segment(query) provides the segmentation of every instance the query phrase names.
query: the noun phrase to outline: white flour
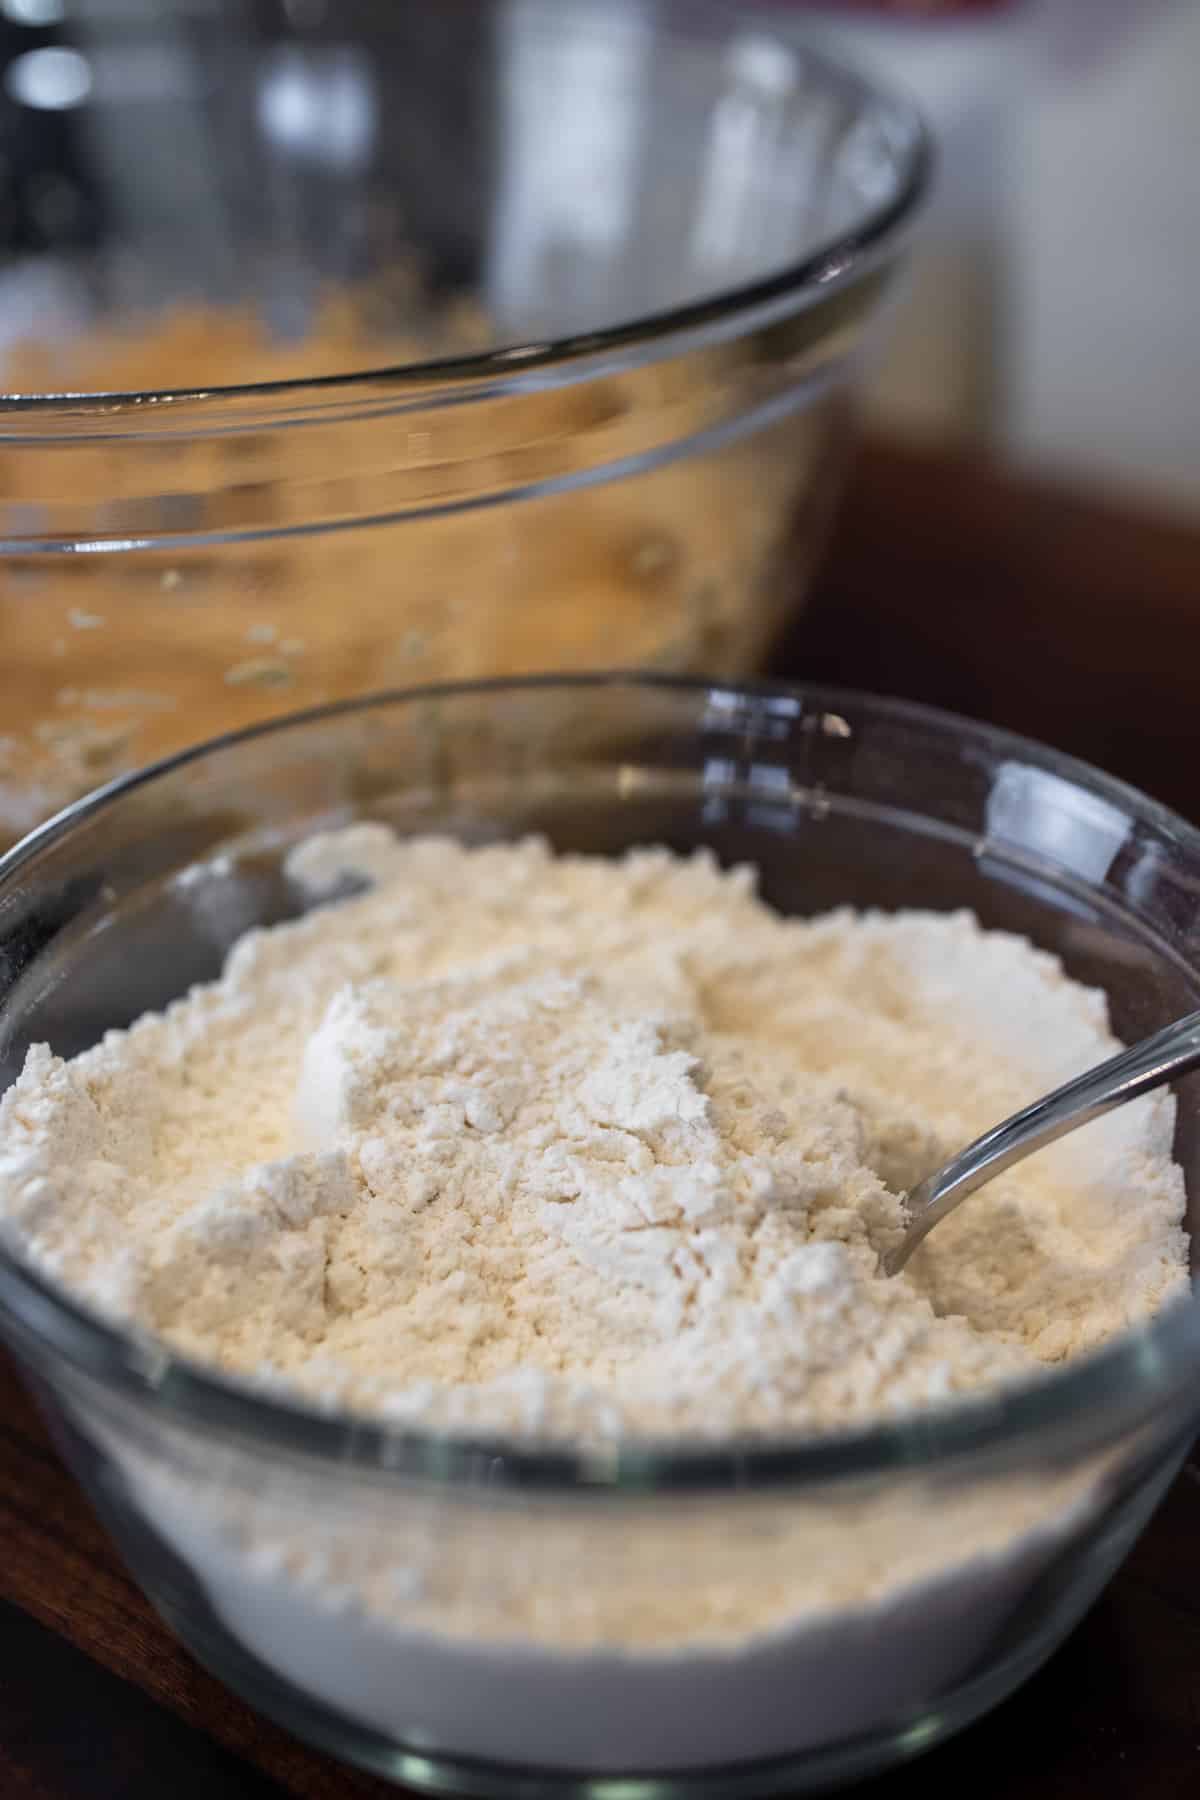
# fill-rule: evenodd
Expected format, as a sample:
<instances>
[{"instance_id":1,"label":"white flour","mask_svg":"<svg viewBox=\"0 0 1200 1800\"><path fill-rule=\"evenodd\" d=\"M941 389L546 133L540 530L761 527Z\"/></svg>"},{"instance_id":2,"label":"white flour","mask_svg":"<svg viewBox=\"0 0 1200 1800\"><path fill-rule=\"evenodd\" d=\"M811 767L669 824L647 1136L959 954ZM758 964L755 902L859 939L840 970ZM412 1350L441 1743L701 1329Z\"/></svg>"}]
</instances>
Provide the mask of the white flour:
<instances>
[{"instance_id":1,"label":"white flour","mask_svg":"<svg viewBox=\"0 0 1200 1800\"><path fill-rule=\"evenodd\" d=\"M1037 1091L1111 1050L1102 997L1066 982L1056 962L1013 937L983 934L967 915L831 916L811 923L782 920L757 901L750 873L649 851L619 862L554 858L538 843L470 851L444 839L402 843L363 827L301 851L294 871L319 886L350 865L377 878L369 894L240 942L222 980L66 1065L38 1050L0 1109L0 1197L39 1260L72 1286L224 1368L285 1378L309 1394L424 1422L596 1439L628 1434L713 1436L842 1425L938 1401L1082 1351L1154 1309L1184 1283L1181 1176L1170 1160L1172 1101L1159 1095L996 1183L935 1235L910 1277L885 1280L877 1262L902 1228L898 1190Z\"/></svg>"},{"instance_id":2,"label":"white flour","mask_svg":"<svg viewBox=\"0 0 1200 1800\"><path fill-rule=\"evenodd\" d=\"M959 913L778 918L756 898L752 874L653 851L615 861L555 857L539 842L475 850L364 826L311 842L291 858L294 878L322 893L348 872L372 877L370 892L239 943L222 978L66 1065L39 1049L0 1106L0 1204L39 1264L99 1305L240 1376L420 1425L582 1441L821 1431L928 1407L1086 1351L1186 1288L1182 1177L1170 1158L1174 1102L1159 1094L1115 1114L989 1186L933 1235L904 1276L887 1281L877 1264L902 1227L898 1192L981 1129L1112 1049L1103 997L1067 981L1056 961ZM270 1490L211 1493L126 1448L127 1467L155 1521L203 1574L220 1610L258 1654L344 1710L388 1732L420 1732L472 1754L593 1764L581 1693L628 1710L652 1654L679 1690L679 1732L652 1703L635 1764L778 1753L810 1735L857 1728L923 1696L980 1645L1046 1554L1080 1484L1018 1481L930 1506L919 1489L815 1508L765 1503L734 1533L725 1509L626 1519L602 1581L585 1579L598 1529L572 1512L455 1529L445 1507L379 1522ZM743 1739L712 1742L696 1721L719 1650L721 1693L742 1693ZM756 1725L764 1667L774 1682L807 1685L811 1712ZM546 1704L567 1653L583 1687ZM526 1660L496 1662L488 1642L521 1643Z\"/></svg>"}]
</instances>

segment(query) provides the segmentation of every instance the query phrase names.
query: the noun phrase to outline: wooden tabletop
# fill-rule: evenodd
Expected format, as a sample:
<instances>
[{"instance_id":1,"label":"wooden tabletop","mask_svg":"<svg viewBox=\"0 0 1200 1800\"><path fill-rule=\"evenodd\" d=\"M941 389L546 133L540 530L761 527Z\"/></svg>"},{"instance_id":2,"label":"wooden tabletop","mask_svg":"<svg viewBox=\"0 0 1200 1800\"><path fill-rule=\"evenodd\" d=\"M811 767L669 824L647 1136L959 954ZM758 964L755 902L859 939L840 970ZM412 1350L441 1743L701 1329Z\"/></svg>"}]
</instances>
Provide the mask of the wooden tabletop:
<instances>
[{"instance_id":1,"label":"wooden tabletop","mask_svg":"<svg viewBox=\"0 0 1200 1800\"><path fill-rule=\"evenodd\" d=\"M959 456L874 446L864 453L814 600L780 657L780 671L932 701L1007 725L1101 763L1186 812L1200 813L1195 697L1200 646L1200 532L1032 484ZM395 1789L330 1762L266 1723L192 1663L144 1602L49 1445L41 1422L7 1363L0 1359L0 1788L4 1800L345 1800L396 1795ZM938 1778L985 1800L1178 1800L1200 1785L1200 1460L1192 1460L1107 1595L1047 1668L993 1716L916 1764L856 1790L867 1800L924 1800Z\"/></svg>"}]
</instances>

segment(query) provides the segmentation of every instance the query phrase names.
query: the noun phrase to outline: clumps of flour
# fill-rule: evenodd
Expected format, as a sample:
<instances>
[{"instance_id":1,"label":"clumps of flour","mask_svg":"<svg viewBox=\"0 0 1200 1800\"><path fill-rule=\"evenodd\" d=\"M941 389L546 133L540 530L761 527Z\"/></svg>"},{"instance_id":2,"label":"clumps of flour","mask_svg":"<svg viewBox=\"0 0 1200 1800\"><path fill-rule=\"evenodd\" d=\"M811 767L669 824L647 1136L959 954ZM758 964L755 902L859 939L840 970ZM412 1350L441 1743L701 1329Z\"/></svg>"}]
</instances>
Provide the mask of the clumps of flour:
<instances>
[{"instance_id":1,"label":"clumps of flour","mask_svg":"<svg viewBox=\"0 0 1200 1800\"><path fill-rule=\"evenodd\" d=\"M240 940L222 978L66 1064L38 1048L0 1107L0 1206L32 1256L63 1283L196 1357L329 1403L434 1426L602 1441L625 1435L708 1437L840 1427L937 1403L1086 1351L1184 1290L1183 1184L1170 1155L1174 1103L1161 1094L1122 1110L992 1184L933 1236L903 1277L884 1279L878 1260L902 1230L900 1193L946 1154L1032 1096L1113 1050L1102 997L1068 981L1057 962L1013 936L984 933L969 915L835 913L811 922L781 919L756 897L753 872L651 849L613 860L555 856L539 841L478 849L361 826L311 842L291 858L290 873L317 894L365 873L369 891Z\"/></svg>"}]
</instances>

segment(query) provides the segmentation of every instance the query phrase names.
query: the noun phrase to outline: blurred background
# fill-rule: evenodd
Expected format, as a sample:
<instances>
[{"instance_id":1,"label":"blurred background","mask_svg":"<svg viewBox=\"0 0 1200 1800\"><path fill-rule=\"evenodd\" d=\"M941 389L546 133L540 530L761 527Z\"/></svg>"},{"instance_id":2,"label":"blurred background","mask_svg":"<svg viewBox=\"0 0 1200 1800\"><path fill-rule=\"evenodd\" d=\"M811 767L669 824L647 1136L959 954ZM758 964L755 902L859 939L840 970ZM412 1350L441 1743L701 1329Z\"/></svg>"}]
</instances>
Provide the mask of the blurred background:
<instances>
[{"instance_id":1,"label":"blurred background","mask_svg":"<svg viewBox=\"0 0 1200 1800\"><path fill-rule=\"evenodd\" d=\"M1025 466L1124 491L1193 516L1200 513L1200 345L1195 297L1200 284L1200 6L1189 0L850 0L842 5L782 7L775 13L837 42L918 96L943 146L939 190L900 334L872 396L876 416L904 432L987 441Z\"/></svg>"},{"instance_id":2,"label":"blurred background","mask_svg":"<svg viewBox=\"0 0 1200 1800\"><path fill-rule=\"evenodd\" d=\"M1047 737L1198 813L1191 670L1200 651L1200 4L1186 0L731 0L712 15L672 0L0 0L0 363L10 395L127 393L126 404L9 405L0 448L0 657L9 675L0 761L0 840L100 781L217 731L366 689L538 669L630 665L735 676L766 669L923 699ZM654 321L675 307L731 294L857 232L888 201L907 220L921 185L911 117L806 56L822 46L921 105L939 146L938 174L877 366L866 358L883 289L853 251L813 274L784 334L730 313L704 356L662 361ZM209 389L374 369L638 323L624 365L521 390L519 371L462 406L454 373L418 419L389 380L287 403L262 385L252 406ZM846 489L845 424L865 367L860 449ZM203 390L193 406L137 400L153 388Z\"/></svg>"},{"instance_id":3,"label":"blurred background","mask_svg":"<svg viewBox=\"0 0 1200 1800\"><path fill-rule=\"evenodd\" d=\"M839 46L917 95L940 142L940 176L896 331L867 397L869 435L809 612L782 658L786 669L938 704L1028 733L1108 768L1197 820L1195 669L1200 650L1200 240L1200 5L1188 0L849 0L842 4L776 6L774 18Z\"/></svg>"},{"instance_id":4,"label":"blurred background","mask_svg":"<svg viewBox=\"0 0 1200 1800\"><path fill-rule=\"evenodd\" d=\"M743 13L761 12L772 27L833 44L918 97L943 147L937 196L894 343L869 397L873 420L904 437L986 443L1021 465L1128 493L1187 516L1200 513L1200 369L1195 297L1200 284L1200 6L1186 0L740 0ZM0 0L0 238L12 252L102 234L105 225L75 121L96 73L73 47L89 8L66 0ZM371 125L356 100L354 56L332 57L320 93L298 86L281 63L273 104L284 136L316 132L334 161L351 166ZM635 109L619 104L637 72L638 36L632 30L609 45L604 154L620 159L622 130L636 130ZM205 182L183 134L166 165L142 161L138 178L162 187L165 204L182 216L205 213ZM139 126L128 147L135 156L148 102L172 107L173 66L165 39L157 52L130 59L119 77ZM552 140L561 177L563 134L574 130L583 161L594 152L597 127L587 108L546 108L530 120L525 155L536 161ZM55 297L9 284L0 311L0 341L23 335ZM333 0L291 0L283 11L296 27L337 17ZM154 14L153 0L128 0L130 14Z\"/></svg>"}]
</instances>

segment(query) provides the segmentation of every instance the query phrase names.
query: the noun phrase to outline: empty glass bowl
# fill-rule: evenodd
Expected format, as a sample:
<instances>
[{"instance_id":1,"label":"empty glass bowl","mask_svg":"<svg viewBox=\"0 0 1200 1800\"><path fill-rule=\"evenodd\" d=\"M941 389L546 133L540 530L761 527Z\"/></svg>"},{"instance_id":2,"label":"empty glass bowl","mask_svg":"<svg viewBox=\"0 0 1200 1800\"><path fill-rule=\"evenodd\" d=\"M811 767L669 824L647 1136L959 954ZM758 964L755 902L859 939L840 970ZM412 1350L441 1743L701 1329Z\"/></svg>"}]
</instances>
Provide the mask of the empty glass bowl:
<instances>
[{"instance_id":1,"label":"empty glass bowl","mask_svg":"<svg viewBox=\"0 0 1200 1800\"><path fill-rule=\"evenodd\" d=\"M586 1455L416 1433L267 1398L101 1321L25 1266L11 1241L0 1248L0 1327L20 1358L82 1480L156 1606L203 1662L296 1733L417 1788L485 1795L714 1800L824 1785L911 1755L993 1705L1041 1663L1098 1593L1151 1513L1200 1418L1200 1312L1190 1300L1088 1360L1025 1386L883 1427L828 1437L687 1448L630 1444ZM653 841L758 864L766 897L786 912L813 913L835 905L973 907L986 925L1023 932L1110 995L1115 1030L1133 1039L1200 1003L1200 834L1141 795L1036 745L947 716L855 694L599 676L434 690L340 706L227 739L112 787L51 822L0 863L0 1031L8 1079L33 1041L70 1053L216 973L236 936L308 904L281 868L287 849L312 831L363 817L480 840L542 830L560 847L606 853ZM1178 1153L1196 1209L1200 1083L1180 1084ZM841 1604L811 1604L813 1570L845 1576ZM707 1615L694 1604L697 1588L725 1598ZM738 1623L748 1595L761 1609L754 1630Z\"/></svg>"},{"instance_id":2,"label":"empty glass bowl","mask_svg":"<svg viewBox=\"0 0 1200 1800\"><path fill-rule=\"evenodd\" d=\"M168 0L151 8L101 0L36 33L4 74L13 123L11 185L30 201L12 215L0 274L0 651L9 675L0 756L0 843L103 780L222 730L384 685L539 670L634 666L747 673L758 665L784 611L802 595L841 472L846 399L925 186L926 148L913 111L738 9L645 0L342 0L281 6L240 0Z\"/></svg>"}]
</instances>

